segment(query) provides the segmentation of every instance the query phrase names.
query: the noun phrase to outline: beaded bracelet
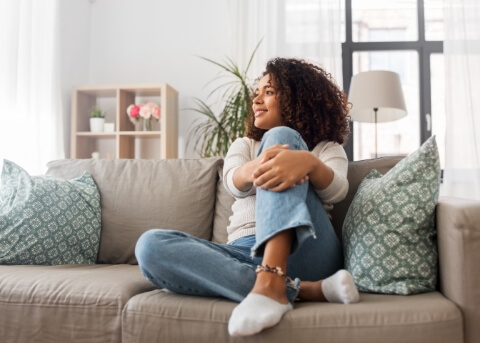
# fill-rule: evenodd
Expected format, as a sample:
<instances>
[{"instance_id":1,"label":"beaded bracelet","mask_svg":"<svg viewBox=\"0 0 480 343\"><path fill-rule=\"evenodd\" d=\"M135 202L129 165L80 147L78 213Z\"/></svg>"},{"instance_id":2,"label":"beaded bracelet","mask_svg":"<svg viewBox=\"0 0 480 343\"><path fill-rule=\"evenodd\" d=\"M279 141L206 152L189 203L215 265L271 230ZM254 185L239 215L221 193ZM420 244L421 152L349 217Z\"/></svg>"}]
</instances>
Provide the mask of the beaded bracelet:
<instances>
[{"instance_id":1,"label":"beaded bracelet","mask_svg":"<svg viewBox=\"0 0 480 343\"><path fill-rule=\"evenodd\" d=\"M257 274L260 272L264 271L276 274L283 277L284 273L281 268L282 267L275 266L277 267L271 267L267 265L266 266L260 265L259 264L256 268L256 272Z\"/></svg>"},{"instance_id":2,"label":"beaded bracelet","mask_svg":"<svg viewBox=\"0 0 480 343\"><path fill-rule=\"evenodd\" d=\"M257 265L256 270L256 272L257 274L263 271L272 273L280 276L284 276L286 281L295 289L296 289L295 283L293 281L290 277L285 275L281 267L275 266L277 267L271 267L267 265L263 266L264 265Z\"/></svg>"}]
</instances>

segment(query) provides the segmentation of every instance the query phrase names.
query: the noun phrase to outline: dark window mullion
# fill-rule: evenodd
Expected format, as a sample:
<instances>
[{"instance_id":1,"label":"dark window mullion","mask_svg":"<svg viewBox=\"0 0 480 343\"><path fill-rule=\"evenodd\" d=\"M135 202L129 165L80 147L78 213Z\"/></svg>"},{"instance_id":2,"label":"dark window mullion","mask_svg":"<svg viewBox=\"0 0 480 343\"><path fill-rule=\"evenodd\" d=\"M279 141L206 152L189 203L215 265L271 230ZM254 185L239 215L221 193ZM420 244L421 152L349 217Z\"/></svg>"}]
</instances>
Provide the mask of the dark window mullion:
<instances>
[{"instance_id":1,"label":"dark window mullion","mask_svg":"<svg viewBox=\"0 0 480 343\"><path fill-rule=\"evenodd\" d=\"M345 0L345 6L346 14L345 18L346 32L346 42L352 42L353 40L353 30L352 11L352 0Z\"/></svg>"},{"instance_id":2,"label":"dark window mullion","mask_svg":"<svg viewBox=\"0 0 480 343\"><path fill-rule=\"evenodd\" d=\"M389 50L393 51L398 50L419 50L424 46L420 42L414 41L399 41L397 42L393 41L390 42L357 42L351 43L352 52L359 51L374 51Z\"/></svg>"},{"instance_id":3,"label":"dark window mullion","mask_svg":"<svg viewBox=\"0 0 480 343\"><path fill-rule=\"evenodd\" d=\"M420 130L421 143L425 142L432 134L432 118L431 95L431 71L430 58L432 53L443 53L443 41L426 41L425 34L425 11L424 0L417 0L418 12L419 43L423 46L419 51L420 71ZM430 115L430 128L427 127L427 115Z\"/></svg>"},{"instance_id":4,"label":"dark window mullion","mask_svg":"<svg viewBox=\"0 0 480 343\"><path fill-rule=\"evenodd\" d=\"M419 42L425 42L425 15L424 4L424 0L417 0L417 4L418 8L417 7L418 21L418 37Z\"/></svg>"},{"instance_id":5,"label":"dark window mullion","mask_svg":"<svg viewBox=\"0 0 480 343\"><path fill-rule=\"evenodd\" d=\"M342 56L343 70L342 68L343 76L343 86L344 90L348 95L352 74L353 76L353 63L352 59L353 53L348 44L344 43L342 46ZM350 134L347 143L344 147L349 161L353 161L354 154L353 149L354 132L353 129L353 122L349 122L350 130Z\"/></svg>"},{"instance_id":6,"label":"dark window mullion","mask_svg":"<svg viewBox=\"0 0 480 343\"><path fill-rule=\"evenodd\" d=\"M345 7L346 13L345 17L346 33L346 41L342 45L342 57L343 87L345 92L348 93L353 72L353 64L352 60L353 56L352 45L352 29L353 25L352 20L352 0L345 0ZM354 154L353 149L353 138L354 140L353 124L354 123L350 122L350 135L348 139L347 143L344 148L347 154L348 160L353 161Z\"/></svg>"},{"instance_id":7,"label":"dark window mullion","mask_svg":"<svg viewBox=\"0 0 480 343\"><path fill-rule=\"evenodd\" d=\"M427 129L427 114L431 114L431 91L430 54L425 51L423 48L420 57L420 130L420 134L421 144L427 140L431 135L431 115L430 118L430 130Z\"/></svg>"},{"instance_id":8,"label":"dark window mullion","mask_svg":"<svg viewBox=\"0 0 480 343\"><path fill-rule=\"evenodd\" d=\"M429 138L431 134L431 124L430 127L430 132L427 128L427 114L431 114L431 96L430 55L426 52L425 29L425 17L424 0L417 0L419 43L422 44L422 48L418 50L420 67L419 71L420 95L419 101L420 111L419 120L420 118L420 145Z\"/></svg>"}]
</instances>

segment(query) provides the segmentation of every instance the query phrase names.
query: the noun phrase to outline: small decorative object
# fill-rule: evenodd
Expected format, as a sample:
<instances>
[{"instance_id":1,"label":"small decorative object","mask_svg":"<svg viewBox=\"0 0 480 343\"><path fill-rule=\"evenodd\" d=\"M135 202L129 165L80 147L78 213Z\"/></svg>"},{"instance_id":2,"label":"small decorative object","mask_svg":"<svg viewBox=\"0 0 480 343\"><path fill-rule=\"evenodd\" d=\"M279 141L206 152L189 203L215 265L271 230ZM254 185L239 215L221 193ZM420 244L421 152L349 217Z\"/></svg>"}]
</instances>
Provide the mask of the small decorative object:
<instances>
[{"instance_id":1,"label":"small decorative object","mask_svg":"<svg viewBox=\"0 0 480 343\"><path fill-rule=\"evenodd\" d=\"M105 116L105 112L103 112L99 107L95 107L91 110L90 115L90 128L91 132L103 132L104 130Z\"/></svg>"},{"instance_id":2,"label":"small decorative object","mask_svg":"<svg viewBox=\"0 0 480 343\"><path fill-rule=\"evenodd\" d=\"M115 124L113 123L104 123L104 132L110 132L110 133L114 132L115 126Z\"/></svg>"},{"instance_id":3,"label":"small decorative object","mask_svg":"<svg viewBox=\"0 0 480 343\"><path fill-rule=\"evenodd\" d=\"M129 106L126 111L129 118L134 125L141 119L143 119L143 131L151 131L151 119L159 121L161 115L161 111L160 106L152 102L142 104L138 105L133 104Z\"/></svg>"},{"instance_id":4,"label":"small decorative object","mask_svg":"<svg viewBox=\"0 0 480 343\"><path fill-rule=\"evenodd\" d=\"M92 152L92 158L95 159L99 159L100 157L100 153L95 151L96 152Z\"/></svg>"}]
</instances>

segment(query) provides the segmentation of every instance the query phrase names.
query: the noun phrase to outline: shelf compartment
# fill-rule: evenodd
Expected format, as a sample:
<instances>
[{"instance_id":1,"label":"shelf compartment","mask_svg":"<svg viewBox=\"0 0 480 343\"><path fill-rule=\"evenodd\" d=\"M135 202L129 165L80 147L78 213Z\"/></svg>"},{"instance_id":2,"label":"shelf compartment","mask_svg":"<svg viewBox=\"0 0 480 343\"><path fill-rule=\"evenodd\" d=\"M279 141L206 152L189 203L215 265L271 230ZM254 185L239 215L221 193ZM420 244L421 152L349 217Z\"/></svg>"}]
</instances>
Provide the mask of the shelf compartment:
<instances>
[{"instance_id":1,"label":"shelf compartment","mask_svg":"<svg viewBox=\"0 0 480 343\"><path fill-rule=\"evenodd\" d=\"M117 156L116 137L115 135L92 136L90 135L77 135L76 153L74 158L83 159L87 159L92 158L92 152L99 152L101 158L114 158Z\"/></svg>"},{"instance_id":2,"label":"shelf compartment","mask_svg":"<svg viewBox=\"0 0 480 343\"><path fill-rule=\"evenodd\" d=\"M178 92L167 84L149 85L93 86L79 87L73 90L72 103L72 111L71 158L91 158L92 151L99 151L102 157L102 151L109 151L109 155L114 154L113 158L177 158L178 150ZM142 103L152 101L159 104L161 108L161 117L159 122L152 119L152 131L141 131L141 121L136 124L132 123L126 114L126 110L129 105ZM116 131L112 132L91 133L89 123L89 112L95 105L107 111L106 122L114 122ZM105 143L108 147L106 149L101 146ZM115 149L111 148L112 141Z\"/></svg>"}]
</instances>

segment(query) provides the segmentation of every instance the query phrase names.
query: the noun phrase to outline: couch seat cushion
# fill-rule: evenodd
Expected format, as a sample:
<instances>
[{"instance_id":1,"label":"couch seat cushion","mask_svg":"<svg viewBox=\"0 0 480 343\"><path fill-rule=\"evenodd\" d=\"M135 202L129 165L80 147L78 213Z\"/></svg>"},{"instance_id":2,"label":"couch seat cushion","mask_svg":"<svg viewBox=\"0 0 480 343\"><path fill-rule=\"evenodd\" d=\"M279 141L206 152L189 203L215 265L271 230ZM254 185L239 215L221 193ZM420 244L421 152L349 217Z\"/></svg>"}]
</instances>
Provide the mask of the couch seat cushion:
<instances>
[{"instance_id":1,"label":"couch seat cushion","mask_svg":"<svg viewBox=\"0 0 480 343\"><path fill-rule=\"evenodd\" d=\"M63 265L59 266L0 266L0 336L2 342L80 342L121 342L121 313L124 306L131 297L154 288L140 273L138 266L130 265Z\"/></svg>"},{"instance_id":2,"label":"couch seat cushion","mask_svg":"<svg viewBox=\"0 0 480 343\"><path fill-rule=\"evenodd\" d=\"M438 292L434 292L405 297L394 295L361 294L360 303L349 305L322 303L300 303L295 305L295 309L287 313L278 326L268 329L257 335L248 338L248 342L314 342L321 338L321 342L366 342L426 342L447 343L463 341L462 316L458 308ZM228 342L234 340L228 335L227 326L230 315L236 303L221 298L205 298L180 295L163 290L155 290L132 297L122 315L122 342L180 342Z\"/></svg>"}]
</instances>

